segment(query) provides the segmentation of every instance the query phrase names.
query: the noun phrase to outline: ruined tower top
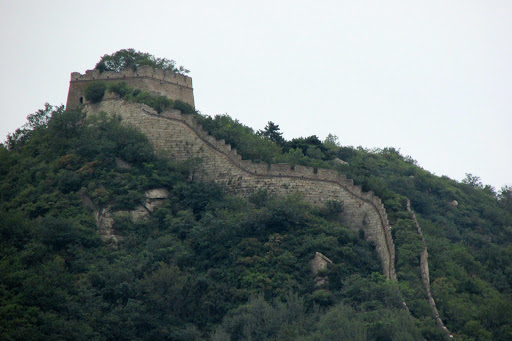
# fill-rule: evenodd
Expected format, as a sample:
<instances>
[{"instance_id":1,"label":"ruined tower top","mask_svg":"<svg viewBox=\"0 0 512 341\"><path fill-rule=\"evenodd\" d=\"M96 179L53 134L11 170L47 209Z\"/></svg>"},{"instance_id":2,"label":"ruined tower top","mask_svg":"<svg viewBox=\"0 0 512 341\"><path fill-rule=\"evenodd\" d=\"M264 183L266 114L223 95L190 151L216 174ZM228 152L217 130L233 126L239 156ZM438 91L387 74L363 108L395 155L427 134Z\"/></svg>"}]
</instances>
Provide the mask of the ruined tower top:
<instances>
[{"instance_id":1,"label":"ruined tower top","mask_svg":"<svg viewBox=\"0 0 512 341\"><path fill-rule=\"evenodd\" d=\"M192 78L185 75L160 69L155 69L148 66L139 66L137 70L127 69L120 72L106 71L101 73L98 69L88 70L83 74L76 72L72 72L66 107L67 109L71 109L85 103L85 89L90 84L97 81L112 82L125 81L129 87L162 95L174 100L181 100L193 106L194 108L194 100L192 82Z\"/></svg>"}]
</instances>

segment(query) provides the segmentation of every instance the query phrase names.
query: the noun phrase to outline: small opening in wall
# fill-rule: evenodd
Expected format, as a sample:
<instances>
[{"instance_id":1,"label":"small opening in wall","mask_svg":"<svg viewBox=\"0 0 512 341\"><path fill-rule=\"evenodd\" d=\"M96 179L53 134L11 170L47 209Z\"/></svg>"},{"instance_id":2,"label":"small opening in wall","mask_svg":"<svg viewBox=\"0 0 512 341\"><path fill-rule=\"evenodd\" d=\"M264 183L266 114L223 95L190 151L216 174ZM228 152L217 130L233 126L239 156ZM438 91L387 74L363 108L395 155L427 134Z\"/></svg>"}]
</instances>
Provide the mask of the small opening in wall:
<instances>
[{"instance_id":1,"label":"small opening in wall","mask_svg":"<svg viewBox=\"0 0 512 341\"><path fill-rule=\"evenodd\" d=\"M81 97L79 99L80 104L83 104L84 103L84 99L85 98Z\"/></svg>"}]
</instances>

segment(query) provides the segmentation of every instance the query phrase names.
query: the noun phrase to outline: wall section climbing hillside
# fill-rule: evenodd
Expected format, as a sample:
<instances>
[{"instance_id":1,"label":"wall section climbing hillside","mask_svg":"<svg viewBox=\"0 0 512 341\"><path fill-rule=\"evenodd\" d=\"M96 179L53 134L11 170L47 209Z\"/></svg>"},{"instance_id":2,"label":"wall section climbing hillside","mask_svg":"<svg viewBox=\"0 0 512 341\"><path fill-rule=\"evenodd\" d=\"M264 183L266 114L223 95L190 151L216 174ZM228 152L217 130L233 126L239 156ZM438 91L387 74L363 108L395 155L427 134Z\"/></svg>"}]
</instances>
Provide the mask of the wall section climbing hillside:
<instances>
[{"instance_id":1,"label":"wall section climbing hillside","mask_svg":"<svg viewBox=\"0 0 512 341\"><path fill-rule=\"evenodd\" d=\"M266 165L253 163L242 159L230 146L208 135L191 115L183 115L178 111L174 111L157 114L155 110L142 104L130 103L119 100L105 100L101 103L86 105L87 114L95 114L103 111L112 114L118 115L127 123L137 127L148 136L159 156L181 160L197 158L202 160L196 176L221 183L238 195L247 196L259 189L265 189L272 193L287 195L301 193L305 200L315 205L320 205L332 200L341 201L344 205L343 219L351 228L364 230L366 238L375 243L376 251L381 262L384 275L390 279L397 279L394 266L395 252L389 224L385 209L380 199L371 192L364 192L350 180L335 171L299 166L292 167L287 164Z\"/></svg>"}]
</instances>

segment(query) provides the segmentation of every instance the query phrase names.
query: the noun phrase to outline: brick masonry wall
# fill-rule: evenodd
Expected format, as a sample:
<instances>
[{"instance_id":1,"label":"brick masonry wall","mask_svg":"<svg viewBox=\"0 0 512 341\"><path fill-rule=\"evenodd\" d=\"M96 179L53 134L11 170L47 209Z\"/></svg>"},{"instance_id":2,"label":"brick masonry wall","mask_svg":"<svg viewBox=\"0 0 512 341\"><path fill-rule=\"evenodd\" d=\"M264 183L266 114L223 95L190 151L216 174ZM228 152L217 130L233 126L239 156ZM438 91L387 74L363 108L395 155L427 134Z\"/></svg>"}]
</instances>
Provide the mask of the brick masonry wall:
<instances>
[{"instance_id":1,"label":"brick masonry wall","mask_svg":"<svg viewBox=\"0 0 512 341\"><path fill-rule=\"evenodd\" d=\"M74 108L85 102L84 93L87 86L92 82L97 81L112 82L125 81L130 87L166 96L174 100L178 99L188 103L194 106L194 100L192 83L192 79L187 76L145 66L141 66L135 71L130 69L119 72L114 72L108 71L101 73L97 70L87 70L84 75L77 72L72 72L66 107L68 109Z\"/></svg>"},{"instance_id":2,"label":"brick masonry wall","mask_svg":"<svg viewBox=\"0 0 512 341\"><path fill-rule=\"evenodd\" d=\"M266 165L244 160L222 140L218 141L203 130L191 115L183 115L178 111L166 112L159 115L151 108L145 105L117 100L105 100L100 103L87 105L86 110L90 115L103 111L121 116L125 123L136 126L148 136L159 156L181 160L196 158L202 159L199 176L225 185L235 194L247 196L259 189L266 189L270 192L285 196L299 192L305 200L314 205L321 205L330 200L342 201L344 205L343 221L352 228L364 230L366 238L374 242L384 275L390 279L396 279L394 264L395 258L394 245L386 212L381 200L371 192L363 192L360 186L355 186L351 180L333 170L319 169L315 172L313 168L300 166L291 167L287 164Z\"/></svg>"},{"instance_id":3,"label":"brick masonry wall","mask_svg":"<svg viewBox=\"0 0 512 341\"><path fill-rule=\"evenodd\" d=\"M428 252L427 248L426 241L423 235L422 230L418 222L415 214L411 207L409 198L407 200L406 206L412 220L413 220L416 227L417 231L421 238L423 246L423 249L420 254L420 271L423 285L427 296L428 302L430 306L436 321L436 324L445 332L448 337L452 337L450 332L441 320L435 301L431 292L430 283L429 271L428 258Z\"/></svg>"}]
</instances>

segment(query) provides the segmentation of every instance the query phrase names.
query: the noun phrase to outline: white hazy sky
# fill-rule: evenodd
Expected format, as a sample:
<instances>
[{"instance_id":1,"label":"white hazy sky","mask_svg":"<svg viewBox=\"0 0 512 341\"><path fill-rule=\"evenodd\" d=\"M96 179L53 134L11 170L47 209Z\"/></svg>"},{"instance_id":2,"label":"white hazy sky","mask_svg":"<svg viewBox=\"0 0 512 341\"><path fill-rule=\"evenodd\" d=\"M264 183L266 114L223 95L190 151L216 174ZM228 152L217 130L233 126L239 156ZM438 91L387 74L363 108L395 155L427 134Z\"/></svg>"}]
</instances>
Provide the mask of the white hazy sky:
<instances>
[{"instance_id":1,"label":"white hazy sky","mask_svg":"<svg viewBox=\"0 0 512 341\"><path fill-rule=\"evenodd\" d=\"M212 115L226 113L255 129L262 129L269 120L277 123L287 139L315 134L323 139L330 133L337 134L342 144L372 148L394 147L417 160L422 167L434 173L460 180L468 173L481 176L483 183L499 187L512 184L512 4L509 0L393 1L222 1L104 1L0 1L0 135L2 139L24 123L27 115L43 107L45 102L56 105L66 102L70 72L92 69L101 56L125 48L132 48L175 60L192 71L196 106L202 113Z\"/></svg>"}]
</instances>

